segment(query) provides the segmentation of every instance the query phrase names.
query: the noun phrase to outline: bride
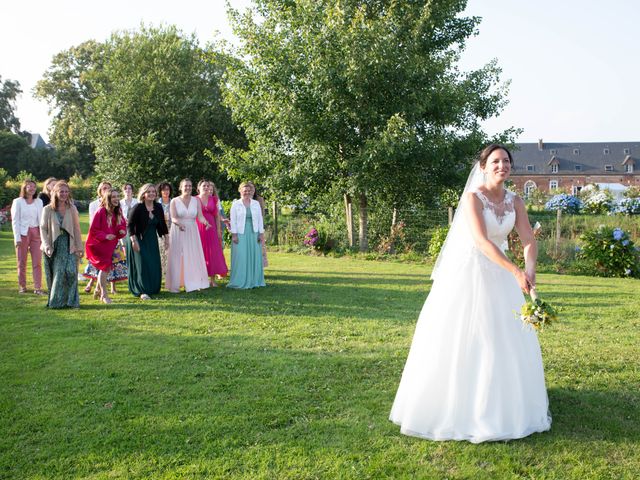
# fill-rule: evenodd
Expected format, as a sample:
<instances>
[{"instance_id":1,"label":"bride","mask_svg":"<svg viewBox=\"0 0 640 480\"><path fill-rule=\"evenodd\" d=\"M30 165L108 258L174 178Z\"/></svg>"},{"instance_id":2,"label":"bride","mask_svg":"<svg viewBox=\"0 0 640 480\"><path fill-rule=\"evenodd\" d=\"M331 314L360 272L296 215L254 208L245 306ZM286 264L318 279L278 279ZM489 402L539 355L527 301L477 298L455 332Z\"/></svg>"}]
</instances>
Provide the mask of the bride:
<instances>
[{"instance_id":1,"label":"bride","mask_svg":"<svg viewBox=\"0 0 640 480\"><path fill-rule=\"evenodd\" d=\"M493 144L486 147L471 172L452 225L432 274L433 286L420 314L408 357L389 419L399 425L403 434L434 440L467 440L474 443L522 438L533 433L549 430L551 424L540 349L536 334L531 328L525 328L516 315L525 301L522 291L528 293L535 285L536 244L523 200L503 187L514 163L511 154L504 146ZM525 270L521 270L505 256L507 237L514 225L524 246Z\"/></svg>"}]
</instances>

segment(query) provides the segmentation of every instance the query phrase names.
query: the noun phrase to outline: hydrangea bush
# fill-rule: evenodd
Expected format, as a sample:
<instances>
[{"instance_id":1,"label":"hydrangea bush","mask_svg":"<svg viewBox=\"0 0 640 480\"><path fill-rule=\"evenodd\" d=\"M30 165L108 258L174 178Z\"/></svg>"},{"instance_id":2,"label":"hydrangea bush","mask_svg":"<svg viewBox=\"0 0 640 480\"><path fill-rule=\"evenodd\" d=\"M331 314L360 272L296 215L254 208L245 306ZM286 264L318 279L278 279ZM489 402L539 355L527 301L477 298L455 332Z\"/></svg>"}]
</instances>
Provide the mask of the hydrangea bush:
<instances>
[{"instance_id":1,"label":"hydrangea bush","mask_svg":"<svg viewBox=\"0 0 640 480\"><path fill-rule=\"evenodd\" d=\"M615 205L612 211L617 214L632 215L640 215L640 198L623 198Z\"/></svg>"},{"instance_id":2,"label":"hydrangea bush","mask_svg":"<svg viewBox=\"0 0 640 480\"><path fill-rule=\"evenodd\" d=\"M587 196L583 204L583 208L584 212L592 214L607 214L612 211L614 205L614 201L611 193L607 190L595 191L588 196Z\"/></svg>"},{"instance_id":3,"label":"hydrangea bush","mask_svg":"<svg viewBox=\"0 0 640 480\"><path fill-rule=\"evenodd\" d=\"M600 276L613 277L629 277L640 278L640 252L630 239L628 233L619 228L613 228L602 226L596 230L587 232L580 237L582 247L577 257L583 259L593 267L593 273Z\"/></svg>"},{"instance_id":4,"label":"hydrangea bush","mask_svg":"<svg viewBox=\"0 0 640 480\"><path fill-rule=\"evenodd\" d=\"M564 193L553 195L553 197L545 203L545 210L551 211L555 211L559 210L563 212L570 213L579 213L582 207L582 203L578 197Z\"/></svg>"}]
</instances>

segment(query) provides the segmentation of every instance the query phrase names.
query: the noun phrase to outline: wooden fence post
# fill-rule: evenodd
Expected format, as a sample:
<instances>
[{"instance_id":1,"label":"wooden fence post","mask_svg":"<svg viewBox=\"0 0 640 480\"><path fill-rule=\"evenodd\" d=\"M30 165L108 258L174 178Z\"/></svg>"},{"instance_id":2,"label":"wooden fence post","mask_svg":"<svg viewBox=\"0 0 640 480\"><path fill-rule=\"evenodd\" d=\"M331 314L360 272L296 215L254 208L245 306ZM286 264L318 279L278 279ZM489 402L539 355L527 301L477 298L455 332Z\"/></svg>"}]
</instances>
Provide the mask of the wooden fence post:
<instances>
[{"instance_id":1,"label":"wooden fence post","mask_svg":"<svg viewBox=\"0 0 640 480\"><path fill-rule=\"evenodd\" d=\"M561 222L562 212L559 208L557 211L556 226L556 236L555 243L554 254L556 261L558 258L559 250L559 246L561 239Z\"/></svg>"}]
</instances>

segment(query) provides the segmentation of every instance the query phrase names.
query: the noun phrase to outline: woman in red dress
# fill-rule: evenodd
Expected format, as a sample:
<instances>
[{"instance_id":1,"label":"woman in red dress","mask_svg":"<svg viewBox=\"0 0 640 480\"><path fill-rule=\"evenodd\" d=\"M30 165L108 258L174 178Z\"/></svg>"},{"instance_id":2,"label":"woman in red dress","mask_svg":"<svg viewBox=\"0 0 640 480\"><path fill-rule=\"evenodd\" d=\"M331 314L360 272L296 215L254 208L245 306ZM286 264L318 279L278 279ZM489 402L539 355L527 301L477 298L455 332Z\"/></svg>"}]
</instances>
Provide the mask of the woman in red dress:
<instances>
[{"instance_id":1,"label":"woman in red dress","mask_svg":"<svg viewBox=\"0 0 640 480\"><path fill-rule=\"evenodd\" d=\"M106 304L110 304L111 300L106 291L107 276L112 267L112 256L118 240L126 235L126 221L121 211L119 193L114 188L103 191L100 201L100 207L91 223L86 242L86 255L89 262L99 271L96 292L100 294L101 300Z\"/></svg>"}]
</instances>

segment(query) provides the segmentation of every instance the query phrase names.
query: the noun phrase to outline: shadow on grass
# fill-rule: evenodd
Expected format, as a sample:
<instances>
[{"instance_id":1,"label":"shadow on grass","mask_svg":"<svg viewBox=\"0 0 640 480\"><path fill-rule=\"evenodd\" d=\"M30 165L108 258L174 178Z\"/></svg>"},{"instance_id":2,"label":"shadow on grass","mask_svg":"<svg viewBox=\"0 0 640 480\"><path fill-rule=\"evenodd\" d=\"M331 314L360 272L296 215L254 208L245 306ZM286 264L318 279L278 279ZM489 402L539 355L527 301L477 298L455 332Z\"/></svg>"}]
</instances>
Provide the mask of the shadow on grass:
<instances>
[{"instance_id":1,"label":"shadow on grass","mask_svg":"<svg viewBox=\"0 0 640 480\"><path fill-rule=\"evenodd\" d=\"M254 449L276 449L282 454L299 448L306 462L331 450L358 456L383 455L388 448L396 447L401 436L387 418L405 357L384 345L357 352L329 352L283 348L257 336L233 334L183 337L113 329L80 337L65 337L50 343L33 344L30 352L15 350L22 375L11 374L2 389L7 416L3 420L6 438L11 438L6 453L15 459L11 472L26 475L86 475L107 470L135 459L157 467L179 459L179 463L220 462L238 473L263 461ZM637 391L596 391L553 388L549 393L554 421L551 432L519 441L539 453L553 454L555 438L589 443L601 441L617 443L640 440L639 395ZM39 353L49 356L46 364L35 360ZM73 322L61 316L55 322ZM423 441L407 440L407 445Z\"/></svg>"}]
</instances>

